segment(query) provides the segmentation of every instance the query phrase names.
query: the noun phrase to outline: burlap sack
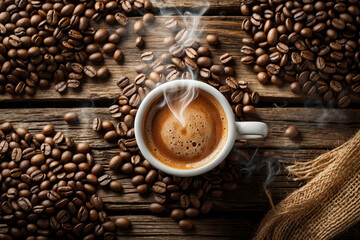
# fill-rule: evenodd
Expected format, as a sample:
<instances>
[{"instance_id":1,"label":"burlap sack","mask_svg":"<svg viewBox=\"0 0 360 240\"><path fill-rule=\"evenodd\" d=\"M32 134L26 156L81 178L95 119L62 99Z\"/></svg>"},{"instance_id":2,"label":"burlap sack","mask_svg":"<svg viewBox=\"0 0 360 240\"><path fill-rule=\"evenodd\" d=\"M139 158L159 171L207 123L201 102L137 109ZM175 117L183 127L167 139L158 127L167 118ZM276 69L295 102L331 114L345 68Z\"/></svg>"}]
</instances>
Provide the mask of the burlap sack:
<instances>
[{"instance_id":1,"label":"burlap sack","mask_svg":"<svg viewBox=\"0 0 360 240\"><path fill-rule=\"evenodd\" d=\"M318 240L325 239L330 239L342 232L360 220L360 130L351 140L331 151L326 153L311 161L305 162L297 162L293 165L287 168L290 174L297 180L311 180L302 187L294 192L268 212L262 221L254 239L257 240L267 239L276 240L314 239Z\"/></svg>"}]
</instances>

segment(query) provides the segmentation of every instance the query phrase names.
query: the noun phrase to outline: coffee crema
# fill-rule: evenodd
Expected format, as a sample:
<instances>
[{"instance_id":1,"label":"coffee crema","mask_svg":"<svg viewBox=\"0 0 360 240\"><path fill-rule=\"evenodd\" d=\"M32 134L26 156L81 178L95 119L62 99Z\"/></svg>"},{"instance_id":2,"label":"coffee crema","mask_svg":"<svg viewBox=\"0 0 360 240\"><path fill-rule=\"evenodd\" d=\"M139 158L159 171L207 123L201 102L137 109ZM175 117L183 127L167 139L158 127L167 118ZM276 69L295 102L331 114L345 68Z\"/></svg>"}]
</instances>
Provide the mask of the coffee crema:
<instances>
[{"instance_id":1,"label":"coffee crema","mask_svg":"<svg viewBox=\"0 0 360 240\"><path fill-rule=\"evenodd\" d=\"M182 113L182 122L175 116L166 103L163 95L154 100L145 114L143 135L148 149L152 155L163 163L174 168L185 169L190 169L197 168L206 164L216 158L221 151L226 142L228 133L228 126L226 114L218 101L211 95L202 90L196 89L198 92L197 96L192 100ZM170 103L172 107L175 111L182 107L181 102L176 100ZM186 91L186 89L182 88L177 91L177 95L182 95L180 91Z\"/></svg>"}]
</instances>

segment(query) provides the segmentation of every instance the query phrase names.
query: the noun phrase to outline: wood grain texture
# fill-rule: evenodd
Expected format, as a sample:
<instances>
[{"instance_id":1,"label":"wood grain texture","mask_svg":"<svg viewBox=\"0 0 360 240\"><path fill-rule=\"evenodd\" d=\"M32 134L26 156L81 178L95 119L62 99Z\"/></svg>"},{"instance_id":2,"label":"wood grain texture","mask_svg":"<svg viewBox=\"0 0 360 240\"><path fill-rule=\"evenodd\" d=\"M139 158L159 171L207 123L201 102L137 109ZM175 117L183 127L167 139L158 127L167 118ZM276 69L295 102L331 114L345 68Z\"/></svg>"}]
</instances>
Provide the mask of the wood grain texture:
<instances>
[{"instance_id":1,"label":"wood grain texture","mask_svg":"<svg viewBox=\"0 0 360 240\"><path fill-rule=\"evenodd\" d=\"M133 24L140 17L131 17L131 22L128 26L128 35L117 45L126 55L123 64L117 64L106 54L104 65L108 66L113 76L106 81L90 80L84 81L79 90L70 90L61 96L52 89L38 91L34 97L12 97L8 95L0 95L0 102L4 108L0 109L0 122L11 121L17 126L28 127L33 133L41 130L43 125L50 123L54 124L57 131L61 131L74 138L75 142L86 141L90 143L95 160L104 166L105 172L111 174L113 179L120 179L125 190L121 193L116 193L103 188L98 188L98 194L102 196L108 213L112 219L125 215L132 221L132 229L124 231L117 231L117 238L138 239L251 239L264 214L270 209L269 201L264 191L265 184L275 204L300 187L304 183L292 181L284 169L285 163L300 160L310 160L348 140L360 127L360 112L359 108L360 96L356 98L352 107L357 108L344 110L334 109L298 108L286 107L293 103L302 103L297 106L309 106L313 101L292 93L287 86L280 88L270 85L260 85L251 67L240 64L241 39L247 35L241 28L242 17L239 8L242 0L180 0L153 0L155 13L158 18L144 36L146 47L140 51L134 45L135 35L132 30ZM225 194L220 198L214 200L214 209L210 214L193 219L195 229L189 232L182 231L176 222L169 218L169 211L159 215L152 215L147 208L154 198L152 193L141 198L131 183L129 176L109 170L108 165L109 159L120 151L116 144L103 141L101 134L91 132L92 119L97 116L103 119L113 120L105 107L88 108L88 103L93 100L104 100L108 103L120 96L121 90L115 85L119 76L127 76L132 80L136 77L134 66L141 63L140 56L142 52L153 51L157 57L168 50L162 44L162 39L170 34L163 26L170 16L158 16L184 13L185 11L198 12L204 9L208 2L210 5L201 20L196 32L199 36L200 43L206 45L204 38L207 34L213 33L219 37L221 44L216 47L210 47L215 63L219 63L219 56L227 51L234 56L233 66L237 73L237 79L249 81L250 90L259 92L262 97L260 104L267 107L276 102L271 108L257 108L255 115L246 117L247 120L257 120L266 122L270 129L268 137L263 141L250 141L245 150L253 157L249 163L238 157L245 173L238 180L238 187L233 191ZM359 223L335 239L360 239L360 225ZM291 141L282 135L288 125L296 125L302 134L297 138ZM63 120L63 114L72 110L79 114L80 122L71 126ZM76 102L78 107L82 100L87 107L79 108L62 107L61 103L66 102L66 106L70 106ZM112 33L119 26L98 25L107 29ZM264 158L264 152L275 152L272 158ZM0 225L0 234L8 231L5 225ZM175 17L182 26L184 26L184 17ZM7 102L15 103L18 109L7 106ZM23 99L33 102L28 105ZM144 14L140 12L133 15ZM55 107L51 107L54 102Z\"/></svg>"},{"instance_id":2,"label":"wood grain texture","mask_svg":"<svg viewBox=\"0 0 360 240\"><path fill-rule=\"evenodd\" d=\"M105 81L94 79L89 79L83 82L78 90L70 89L64 94L57 93L53 87L46 90L38 90L35 96L14 97L7 95L0 95L0 101L23 101L24 98L36 101L60 101L83 100L97 100L106 99L110 100L116 98L120 95L120 90L116 85L117 80L122 76L128 76L132 81L137 74L134 70L134 66L141 63L140 57L143 52L152 50L157 58L167 50L162 43L164 37L169 36L169 31L164 28L164 23L171 17L157 17L156 21L149 29L144 36L146 44L145 49L139 50L133 45L137 34L133 34L132 25L139 17L132 17L131 22L128 26L129 34L117 45L124 53L124 62L119 65L110 57L104 54L105 58L104 64L110 69L112 75L109 79ZM246 36L245 32L241 30L241 23L244 17L238 16L202 16L196 32L199 36L200 43L207 45L204 40L205 35L212 33L218 36L221 44L216 47L210 47L215 63L220 63L219 57L224 53L228 52L233 55L233 66L236 71L238 80L247 80L252 91L258 91L262 97L262 102L276 102L282 105L295 102L304 102L304 96L292 94L287 85L280 89L273 85L263 85L258 82L256 76L253 72L251 67L241 64L240 60L241 56L240 49L242 44L241 39ZM104 24L96 27L103 27L109 30L110 33L114 32L117 26L110 26ZM183 27L184 25L184 18L180 17L175 17ZM305 103L312 103L308 99ZM203 28L202 33L198 30Z\"/></svg>"},{"instance_id":3,"label":"wood grain texture","mask_svg":"<svg viewBox=\"0 0 360 240\"><path fill-rule=\"evenodd\" d=\"M174 0L153 0L154 12L158 14L162 13L164 14L168 14L172 12L178 11L182 12L189 11L194 12L205 11L206 9L205 15L220 15L224 16L229 15L241 15L240 7L242 0L199 0L195 1L191 0L180 0L182 1Z\"/></svg>"},{"instance_id":4,"label":"wood grain texture","mask_svg":"<svg viewBox=\"0 0 360 240\"><path fill-rule=\"evenodd\" d=\"M178 227L178 223L166 215L156 215L158 216L141 214L137 215L122 214L109 217L114 220L118 217L125 216L131 221L132 225L131 229L127 230L117 230L117 238L119 239L123 238L128 239L235 239L233 238L242 239L248 239L252 235L256 228L256 224L260 221L262 214L240 214L234 215L224 214L220 216L215 214L212 214L194 219L194 229L190 231L183 231ZM0 224L0 233L5 233L9 231L6 226Z\"/></svg>"},{"instance_id":5,"label":"wood grain texture","mask_svg":"<svg viewBox=\"0 0 360 240\"><path fill-rule=\"evenodd\" d=\"M122 239L122 238L138 240L172 239L176 240L187 239L199 239L203 240L214 239L240 239L242 240L251 239L255 232L257 226L260 222L262 215L254 214L244 214L228 215L226 214L218 215L211 214L200 218L193 219L194 226L194 230L187 232L183 231L178 227L177 223L168 217L163 216L143 215L125 215L113 216L110 218L115 219L121 216L126 216L132 221L132 227L128 230L117 230L117 239ZM359 223L336 238L336 240L352 240L360 238ZM0 233L7 233L8 229L5 224L0 224Z\"/></svg>"},{"instance_id":6,"label":"wood grain texture","mask_svg":"<svg viewBox=\"0 0 360 240\"><path fill-rule=\"evenodd\" d=\"M331 148L339 145L349 139L360 127L360 111L355 109L328 109L306 108L257 108L256 113L252 116L247 116L246 120L254 120L263 121L269 125L269 136L264 140L255 140L249 141L249 148L255 148L259 147L266 148L292 148L296 149L301 148ZM46 123L52 123L58 131L62 131L80 141L87 141L94 148L114 147L117 143L107 143L96 133L91 130L92 122L95 117L99 117L105 120L112 120L107 108L22 108L18 109L0 109L0 122L7 121L11 121L16 125L21 125L27 127L32 130L39 130ZM63 115L69 111L74 111L79 114L80 122L74 125L67 125L63 119ZM283 136L284 131L290 125L296 125L301 133L296 139L291 140Z\"/></svg>"},{"instance_id":7,"label":"wood grain texture","mask_svg":"<svg viewBox=\"0 0 360 240\"><path fill-rule=\"evenodd\" d=\"M340 145L359 129L360 125L358 121L360 117L360 111L349 109L344 110L330 109L298 108L257 108L257 115L248 119L261 120L267 123L270 129L268 138L264 141L250 141L248 150L253 159L249 164L245 162L239 157L246 171L251 173L246 177L241 177L237 191L220 199L215 201L218 211L263 211L268 209L269 203L263 189L263 184L266 183L275 202L280 201L299 186L299 183L290 181L278 160L288 161L312 159L321 154L327 149ZM154 196L139 197L127 176L109 171L107 164L111 157L118 154L119 150L115 143L106 143L99 134L91 131L91 124L94 117L98 116L104 119L112 119L105 108L31 108L29 109L0 109L0 122L11 121L15 127L22 126L29 128L34 133L40 131L45 123L52 123L57 131L61 131L74 138L75 142L88 141L93 149L94 156L98 162L104 165L105 170L112 174L115 179L121 179L124 186L124 194L118 194L102 189L98 193L103 197L108 209L122 211L145 211ZM283 137L284 129L291 124L297 125L301 133L301 138L293 141ZM78 124L66 124L63 119L63 114L70 111L78 112L80 121ZM263 154L264 150L273 150L277 153L274 158L264 159ZM271 179L268 174L271 170Z\"/></svg>"},{"instance_id":8,"label":"wood grain texture","mask_svg":"<svg viewBox=\"0 0 360 240\"><path fill-rule=\"evenodd\" d=\"M194 229L187 232L182 230L178 227L177 222L164 215L157 215L159 216L141 214L137 215L132 214L120 214L109 217L114 220L119 217L125 216L131 221L132 225L131 229L127 230L117 230L117 239L127 238L126 239L142 240L169 239L179 240L182 239L199 239L203 240L214 239L240 239L242 240L251 239L255 232L257 227L261 220L263 214L250 213L222 214L221 215L214 213L201 217L193 219ZM359 224L356 225L337 237L336 240L351 240L360 239ZM5 224L0 224L0 233L7 233L8 229Z\"/></svg>"}]
</instances>

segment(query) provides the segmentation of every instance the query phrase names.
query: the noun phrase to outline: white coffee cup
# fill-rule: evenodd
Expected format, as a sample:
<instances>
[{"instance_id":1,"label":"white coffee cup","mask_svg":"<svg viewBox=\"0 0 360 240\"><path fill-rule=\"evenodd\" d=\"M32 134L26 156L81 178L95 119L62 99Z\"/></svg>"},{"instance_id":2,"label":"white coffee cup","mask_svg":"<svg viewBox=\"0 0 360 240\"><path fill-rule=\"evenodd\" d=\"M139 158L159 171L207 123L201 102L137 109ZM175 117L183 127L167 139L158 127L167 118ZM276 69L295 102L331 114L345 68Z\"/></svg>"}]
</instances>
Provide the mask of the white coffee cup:
<instances>
[{"instance_id":1,"label":"white coffee cup","mask_svg":"<svg viewBox=\"0 0 360 240\"><path fill-rule=\"evenodd\" d=\"M265 123L256 121L248 121L236 122L233 113L232 109L226 98L215 88L205 83L194 80L176 80L174 81L168 82L157 87L146 96L140 105L137 112L134 125L137 144L144 158L148 160L152 166L166 173L177 176L186 177L195 176L210 171L222 162L230 152L233 147L235 140L240 139L251 139L266 138L269 129ZM166 91L185 87L190 85L198 89L202 90L213 96L219 102L227 117L228 131L226 142L214 159L197 168L183 169L175 168L165 164L152 154L149 150L145 142L143 133L145 124L144 121L146 112L153 102Z\"/></svg>"}]
</instances>

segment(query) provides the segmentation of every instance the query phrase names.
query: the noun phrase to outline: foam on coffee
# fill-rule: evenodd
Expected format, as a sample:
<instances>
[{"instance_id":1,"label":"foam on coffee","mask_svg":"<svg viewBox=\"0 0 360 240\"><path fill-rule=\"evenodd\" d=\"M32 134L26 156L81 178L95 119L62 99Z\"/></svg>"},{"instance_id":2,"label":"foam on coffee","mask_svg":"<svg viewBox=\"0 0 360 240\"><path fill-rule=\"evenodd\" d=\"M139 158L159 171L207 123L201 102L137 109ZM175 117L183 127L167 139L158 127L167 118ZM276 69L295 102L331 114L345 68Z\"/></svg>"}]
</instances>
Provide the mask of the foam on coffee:
<instances>
[{"instance_id":1,"label":"foam on coffee","mask_svg":"<svg viewBox=\"0 0 360 240\"><path fill-rule=\"evenodd\" d=\"M227 138L227 121L225 113L220 104L215 98L200 89L197 97L191 101L184 111L182 116L185 124L183 126L179 119L174 115L166 104L162 104L165 98L161 97L154 101L145 116L145 130L144 134L147 146L155 157L168 165L178 168L196 168L210 161L216 157ZM171 106L175 109L181 107L179 102L173 102ZM185 91L184 89L179 91Z\"/></svg>"}]
</instances>

